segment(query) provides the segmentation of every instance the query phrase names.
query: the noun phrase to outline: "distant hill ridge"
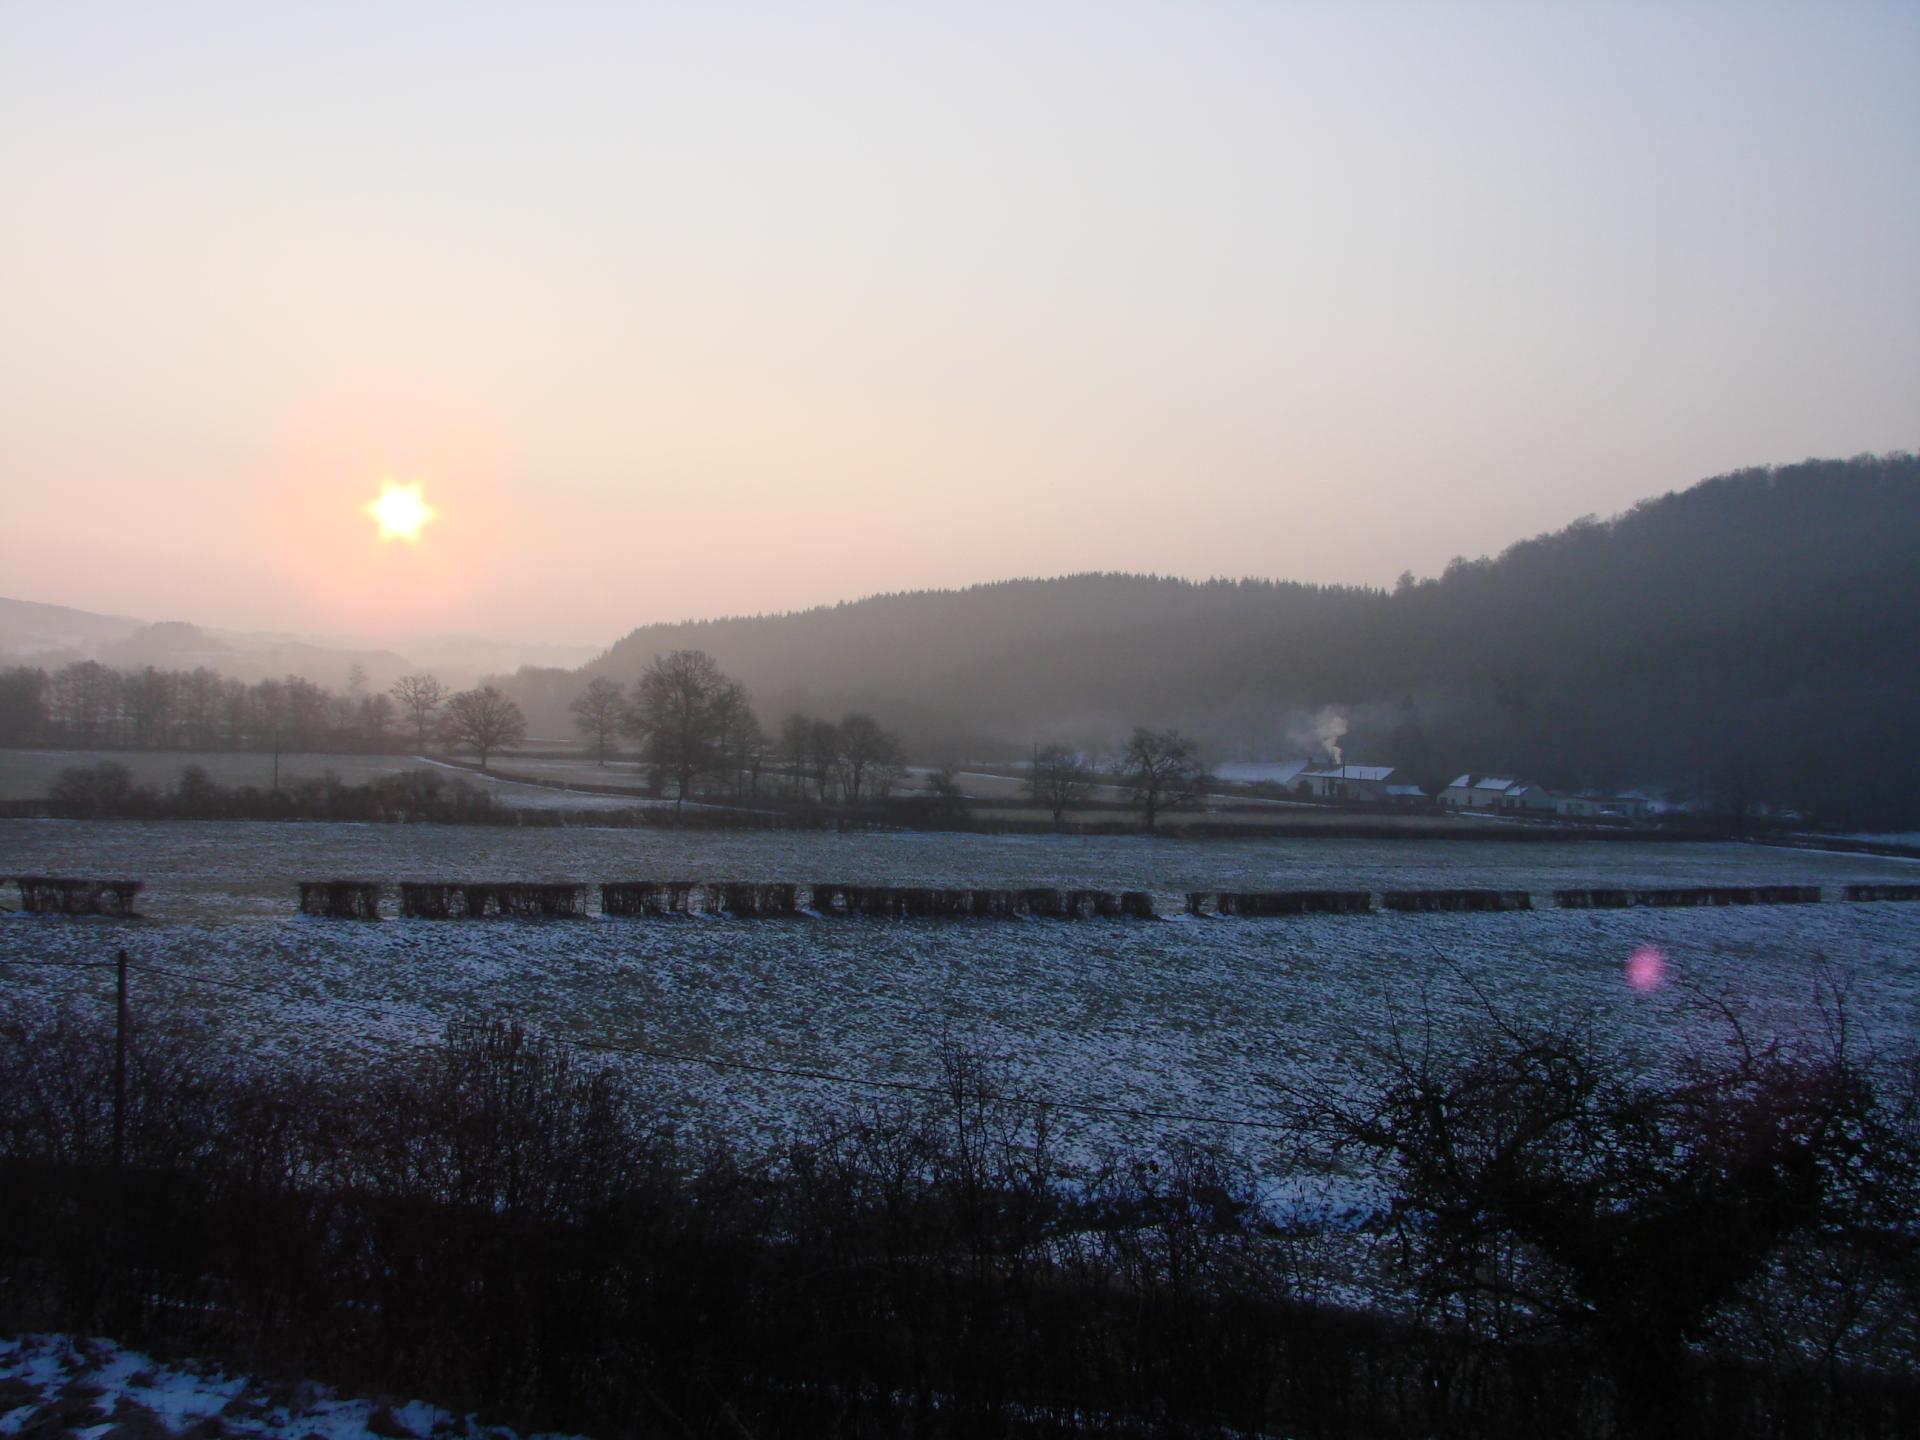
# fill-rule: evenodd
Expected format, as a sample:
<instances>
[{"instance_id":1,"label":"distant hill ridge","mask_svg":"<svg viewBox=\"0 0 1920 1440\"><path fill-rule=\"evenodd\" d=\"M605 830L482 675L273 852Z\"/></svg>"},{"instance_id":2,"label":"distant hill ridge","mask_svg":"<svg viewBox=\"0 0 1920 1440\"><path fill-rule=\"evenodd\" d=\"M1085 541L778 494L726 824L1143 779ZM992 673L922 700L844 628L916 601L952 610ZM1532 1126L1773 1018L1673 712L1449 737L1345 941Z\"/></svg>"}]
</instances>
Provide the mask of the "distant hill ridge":
<instances>
[{"instance_id":1,"label":"distant hill ridge","mask_svg":"<svg viewBox=\"0 0 1920 1440\"><path fill-rule=\"evenodd\" d=\"M1207 738L1220 754L1295 754L1330 707L1347 727L1349 755L1421 769L1502 768L1562 785L1760 786L1767 795L1845 810L1861 823L1915 816L1920 795L1920 458L1898 454L1740 471L1512 545L1496 559L1455 561L1441 576L1394 589L1096 573L886 595L790 614L653 625L634 630L583 671L631 680L654 654L686 645L706 649L747 685L770 720L791 707L829 714L861 707L904 729L918 754L1018 754L1037 740L1109 740L1133 723L1177 724ZM564 704L558 675L524 675L524 694L537 711ZM536 727L564 725L561 714L536 716Z\"/></svg>"},{"instance_id":2,"label":"distant hill ridge","mask_svg":"<svg viewBox=\"0 0 1920 1440\"><path fill-rule=\"evenodd\" d=\"M521 644L460 635L416 637L403 642L406 652L345 638L311 637L279 632L212 631L178 619L150 623L134 618L104 615L62 606L0 597L0 668L21 663L51 669L86 658L120 669L158 668L190 670L200 665L246 681L292 674L335 688L343 687L356 664L375 688L384 688L403 674L425 670L459 688L477 682L484 674L531 659L580 663L594 652L585 646Z\"/></svg>"}]
</instances>

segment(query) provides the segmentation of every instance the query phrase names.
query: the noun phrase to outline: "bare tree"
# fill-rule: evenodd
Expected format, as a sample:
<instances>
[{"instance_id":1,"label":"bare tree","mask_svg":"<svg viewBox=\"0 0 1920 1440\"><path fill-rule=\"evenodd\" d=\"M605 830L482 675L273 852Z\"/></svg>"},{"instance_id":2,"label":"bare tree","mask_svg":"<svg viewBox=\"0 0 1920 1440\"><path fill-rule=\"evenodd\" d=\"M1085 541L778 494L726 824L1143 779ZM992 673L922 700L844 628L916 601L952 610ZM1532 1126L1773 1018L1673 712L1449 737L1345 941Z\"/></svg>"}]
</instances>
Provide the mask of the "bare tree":
<instances>
[{"instance_id":1,"label":"bare tree","mask_svg":"<svg viewBox=\"0 0 1920 1440\"><path fill-rule=\"evenodd\" d=\"M712 706L716 765L726 783L737 796L741 789L741 776L748 768L749 756L766 745L764 732L753 712L748 692L735 680L723 680L713 693Z\"/></svg>"},{"instance_id":2,"label":"bare tree","mask_svg":"<svg viewBox=\"0 0 1920 1440\"><path fill-rule=\"evenodd\" d=\"M822 719L813 719L808 722L806 746L806 773L813 785L815 797L822 805L832 800L832 787L836 776L840 747L839 728L833 722Z\"/></svg>"},{"instance_id":3,"label":"bare tree","mask_svg":"<svg viewBox=\"0 0 1920 1440\"><path fill-rule=\"evenodd\" d=\"M359 729L366 742L376 749L382 749L386 747L388 733L394 721L394 704L387 694L374 694L370 696L362 696L358 704L358 723Z\"/></svg>"},{"instance_id":4,"label":"bare tree","mask_svg":"<svg viewBox=\"0 0 1920 1440\"><path fill-rule=\"evenodd\" d=\"M688 797L696 779L715 769L717 749L716 696L728 682L711 655L696 649L682 649L655 658L638 679L624 722L625 729L642 739L646 758L658 774L672 775L676 784L676 815Z\"/></svg>"},{"instance_id":5,"label":"bare tree","mask_svg":"<svg viewBox=\"0 0 1920 1440\"><path fill-rule=\"evenodd\" d=\"M351 747L356 737L359 714L356 698L349 694L328 694L326 701L326 714L330 737L330 748L346 749Z\"/></svg>"},{"instance_id":6,"label":"bare tree","mask_svg":"<svg viewBox=\"0 0 1920 1440\"><path fill-rule=\"evenodd\" d=\"M597 677L590 681L587 690L569 704L576 728L594 743L598 765L605 766L611 739L621 728L626 712L626 697L623 685L605 677Z\"/></svg>"},{"instance_id":7,"label":"bare tree","mask_svg":"<svg viewBox=\"0 0 1920 1440\"><path fill-rule=\"evenodd\" d=\"M269 744L272 752L272 787L277 791L283 738L288 724L289 706L285 688L280 681L262 680L255 688L253 727L257 736Z\"/></svg>"},{"instance_id":8,"label":"bare tree","mask_svg":"<svg viewBox=\"0 0 1920 1440\"><path fill-rule=\"evenodd\" d=\"M53 712L56 720L77 743L89 745L109 736L118 708L119 677L110 669L96 661L86 660L65 666L53 676Z\"/></svg>"},{"instance_id":9,"label":"bare tree","mask_svg":"<svg viewBox=\"0 0 1920 1440\"><path fill-rule=\"evenodd\" d=\"M837 728L839 739L837 762L843 798L849 804L858 804L865 795L878 791L882 797L897 777L905 754L897 736L881 727L870 714L853 713L844 717Z\"/></svg>"},{"instance_id":10,"label":"bare tree","mask_svg":"<svg viewBox=\"0 0 1920 1440\"><path fill-rule=\"evenodd\" d=\"M1174 729L1155 731L1136 726L1122 755L1122 767L1134 801L1142 808L1145 828L1153 831L1159 813L1193 799L1208 776L1199 761L1196 742Z\"/></svg>"},{"instance_id":11,"label":"bare tree","mask_svg":"<svg viewBox=\"0 0 1920 1440\"><path fill-rule=\"evenodd\" d=\"M968 814L968 801L954 766L948 762L933 770L927 777L927 789L930 802L929 808L936 819L943 823L954 824L966 819Z\"/></svg>"},{"instance_id":12,"label":"bare tree","mask_svg":"<svg viewBox=\"0 0 1920 1440\"><path fill-rule=\"evenodd\" d=\"M320 749L326 734L329 715L329 693L317 684L298 676L288 674L283 681L287 710L287 732L294 743L308 750Z\"/></svg>"},{"instance_id":13,"label":"bare tree","mask_svg":"<svg viewBox=\"0 0 1920 1440\"><path fill-rule=\"evenodd\" d=\"M806 715L795 712L787 715L781 723L779 739L776 743L776 751L780 764L787 776L790 793L797 797L804 793L810 772L813 721Z\"/></svg>"},{"instance_id":14,"label":"bare tree","mask_svg":"<svg viewBox=\"0 0 1920 1440\"><path fill-rule=\"evenodd\" d=\"M1026 795L1049 810L1056 830L1061 828L1065 811L1085 800L1092 788L1092 766L1082 753L1057 744L1035 748L1029 771L1023 782Z\"/></svg>"},{"instance_id":15,"label":"bare tree","mask_svg":"<svg viewBox=\"0 0 1920 1440\"><path fill-rule=\"evenodd\" d=\"M434 676L423 674L414 674L401 677L392 688L391 693L415 726L417 747L422 751L426 750L429 731L435 714L447 700L448 692Z\"/></svg>"},{"instance_id":16,"label":"bare tree","mask_svg":"<svg viewBox=\"0 0 1920 1440\"><path fill-rule=\"evenodd\" d=\"M758 799L760 776L771 762L773 755L773 741L755 714L749 709L744 714L736 741L736 762L747 778L749 796Z\"/></svg>"},{"instance_id":17,"label":"bare tree","mask_svg":"<svg viewBox=\"0 0 1920 1440\"><path fill-rule=\"evenodd\" d=\"M525 720L519 706L495 687L487 685L454 695L446 703L446 730L448 737L455 745L473 749L477 753L480 769L485 771L490 753L525 739Z\"/></svg>"},{"instance_id":18,"label":"bare tree","mask_svg":"<svg viewBox=\"0 0 1920 1440\"><path fill-rule=\"evenodd\" d=\"M1758 1042L1729 1017L1725 1034L1656 1070L1598 1039L1586 1021L1528 1023L1493 1014L1480 1034L1439 1046L1429 1017L1424 1036L1398 1036L1371 1097L1322 1101L1322 1142L1369 1151L1382 1160L1395 1189L1392 1212L1424 1306L1500 1340L1561 1334L1589 1342L1614 1375L1617 1431L1627 1435L1685 1435L1694 1398L1687 1352L1759 1275L1785 1282L1779 1259L1818 1252L1842 1236L1865 1247L1911 1222L1912 1151L1899 1137L1899 1110L1876 1097L1872 1069L1850 1051L1843 1024L1818 1045ZM1848 1307L1847 1329L1867 1318Z\"/></svg>"}]
</instances>

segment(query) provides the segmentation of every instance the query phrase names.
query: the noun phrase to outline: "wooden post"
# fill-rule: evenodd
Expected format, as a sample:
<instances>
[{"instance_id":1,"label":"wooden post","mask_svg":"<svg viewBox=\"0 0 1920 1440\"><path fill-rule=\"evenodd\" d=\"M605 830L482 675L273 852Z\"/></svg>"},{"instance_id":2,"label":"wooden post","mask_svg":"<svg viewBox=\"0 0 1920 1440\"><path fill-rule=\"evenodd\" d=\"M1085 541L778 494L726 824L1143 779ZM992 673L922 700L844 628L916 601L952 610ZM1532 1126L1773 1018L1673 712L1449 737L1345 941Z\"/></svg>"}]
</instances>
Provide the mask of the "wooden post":
<instances>
[{"instance_id":1,"label":"wooden post","mask_svg":"<svg viewBox=\"0 0 1920 1440\"><path fill-rule=\"evenodd\" d=\"M116 956L117 981L113 1127L113 1167L117 1173L123 1168L125 1148L126 1114L126 1059L128 1016L128 957L122 949Z\"/></svg>"}]
</instances>

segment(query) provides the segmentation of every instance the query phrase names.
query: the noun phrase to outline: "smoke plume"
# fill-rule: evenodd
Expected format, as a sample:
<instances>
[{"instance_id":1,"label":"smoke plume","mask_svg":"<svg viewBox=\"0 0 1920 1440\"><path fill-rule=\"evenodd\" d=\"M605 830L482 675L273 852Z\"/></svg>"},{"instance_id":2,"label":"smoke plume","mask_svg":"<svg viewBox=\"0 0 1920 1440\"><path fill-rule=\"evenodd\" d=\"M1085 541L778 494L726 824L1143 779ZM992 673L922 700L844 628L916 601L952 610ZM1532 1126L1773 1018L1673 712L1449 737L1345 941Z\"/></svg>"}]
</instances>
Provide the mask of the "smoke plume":
<instances>
[{"instance_id":1,"label":"smoke plume","mask_svg":"<svg viewBox=\"0 0 1920 1440\"><path fill-rule=\"evenodd\" d=\"M1341 741L1348 729L1348 722L1345 714L1332 707L1326 707L1318 715L1315 722L1315 736L1330 755L1336 765L1344 763Z\"/></svg>"}]
</instances>

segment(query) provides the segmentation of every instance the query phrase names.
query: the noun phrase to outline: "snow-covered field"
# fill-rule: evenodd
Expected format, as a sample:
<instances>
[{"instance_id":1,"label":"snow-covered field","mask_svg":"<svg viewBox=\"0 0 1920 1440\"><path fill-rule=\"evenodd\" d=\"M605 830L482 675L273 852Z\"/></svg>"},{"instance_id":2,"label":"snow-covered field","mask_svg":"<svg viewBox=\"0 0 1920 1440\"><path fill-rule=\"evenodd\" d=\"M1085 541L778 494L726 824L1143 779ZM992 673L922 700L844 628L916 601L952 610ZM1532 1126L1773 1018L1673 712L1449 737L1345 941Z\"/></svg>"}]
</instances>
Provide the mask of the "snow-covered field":
<instances>
[{"instance_id":1,"label":"snow-covered field","mask_svg":"<svg viewBox=\"0 0 1920 1440\"><path fill-rule=\"evenodd\" d=\"M223 823L0 821L0 875L22 871L144 876L143 921L0 919L0 959L107 961L123 945L134 960L175 973L136 973L135 1005L150 1011L189 1008L236 1047L341 1062L397 1044L431 1041L449 1017L479 1009L514 1014L565 1037L741 1064L888 1080L931 1080L946 1037L1000 1056L1021 1091L1084 1103L1200 1115L1257 1154L1265 1121L1297 1093L1353 1084L1374 1074L1390 1024L1431 1010L1443 1025L1466 1021L1486 1002L1518 1015L1591 1013L1603 1027L1656 1050L1709 1033L1700 998L1727 999L1767 1031L1814 1024L1816 982L1838 983L1856 1023L1891 1047L1920 1038L1920 904L1839 902L1844 882L1916 879L1913 862L1760 847L1623 842L1219 841L917 834L736 833ZM1170 914L1186 889L1466 886L1530 889L1545 907L1555 886L1822 884L1835 899L1819 905L1694 909L1093 922L668 919L466 923L317 921L294 915L294 881L335 876L518 879L685 878L1149 889ZM750 1138L777 1138L813 1107L845 1104L857 1086L631 1054L669 1110ZM107 1003L109 972L0 964L4 1003ZM1110 1117L1080 1123L1082 1143L1150 1143L1168 1130L1210 1125ZM1665 984L1643 991L1626 982L1628 956L1650 945L1664 956Z\"/></svg>"},{"instance_id":2,"label":"snow-covered field","mask_svg":"<svg viewBox=\"0 0 1920 1440\"><path fill-rule=\"evenodd\" d=\"M164 1364L104 1339L77 1339L56 1334L0 1338L0 1436L30 1435L36 1437L132 1435L266 1437L305 1440L390 1440L405 1436L451 1440L516 1440L513 1430L478 1423L418 1400L401 1403L339 1396L327 1387L309 1383L267 1384L208 1365Z\"/></svg>"}]
</instances>

